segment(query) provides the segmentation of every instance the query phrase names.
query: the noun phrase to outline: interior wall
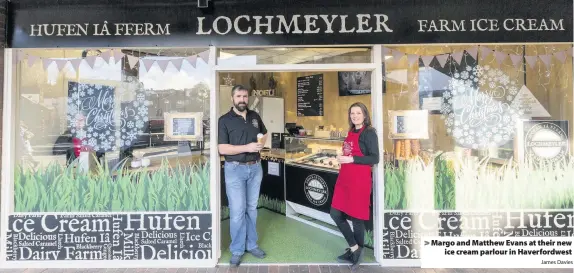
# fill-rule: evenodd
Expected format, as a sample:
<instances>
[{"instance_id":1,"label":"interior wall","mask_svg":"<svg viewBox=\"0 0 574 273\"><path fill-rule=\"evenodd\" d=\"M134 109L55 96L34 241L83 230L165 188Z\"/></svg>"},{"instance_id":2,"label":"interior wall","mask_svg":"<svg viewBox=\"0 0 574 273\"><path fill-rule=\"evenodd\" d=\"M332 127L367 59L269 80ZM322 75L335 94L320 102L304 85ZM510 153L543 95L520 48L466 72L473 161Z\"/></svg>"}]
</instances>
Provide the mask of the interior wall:
<instances>
[{"instance_id":1,"label":"interior wall","mask_svg":"<svg viewBox=\"0 0 574 273\"><path fill-rule=\"evenodd\" d=\"M360 102L364 103L371 113L371 95L343 96L339 96L339 91L338 76L337 72L277 72L273 73L224 73L220 75L220 85L225 85L223 78L228 76L234 79L233 84L241 84L250 89L250 77L256 78L257 89L265 90L269 88L268 81L272 74L277 82L277 96L284 98L285 120L286 123L295 123L302 126L306 129L314 131L316 126L324 126L328 127L333 126L338 129L348 130L348 120L347 115L349 106L356 102ZM297 117L297 77L307 76L316 74L323 74L324 84L323 88L324 104L324 115L320 117Z\"/></svg>"}]
</instances>

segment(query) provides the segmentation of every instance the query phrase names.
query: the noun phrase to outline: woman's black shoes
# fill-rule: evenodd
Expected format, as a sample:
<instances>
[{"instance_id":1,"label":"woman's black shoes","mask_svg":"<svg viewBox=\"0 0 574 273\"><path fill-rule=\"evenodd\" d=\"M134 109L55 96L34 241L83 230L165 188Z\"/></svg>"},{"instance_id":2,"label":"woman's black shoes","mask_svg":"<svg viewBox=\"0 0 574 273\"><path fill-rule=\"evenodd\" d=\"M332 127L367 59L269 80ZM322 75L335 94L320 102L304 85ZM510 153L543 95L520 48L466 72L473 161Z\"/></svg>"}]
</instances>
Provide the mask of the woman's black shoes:
<instances>
[{"instance_id":1,"label":"woman's black shoes","mask_svg":"<svg viewBox=\"0 0 574 273\"><path fill-rule=\"evenodd\" d=\"M351 261L352 265L351 266L351 270L353 271L359 267L361 262L362 262L363 254L364 252L362 247L359 247L357 250L351 253Z\"/></svg>"},{"instance_id":2,"label":"woman's black shoes","mask_svg":"<svg viewBox=\"0 0 574 273\"><path fill-rule=\"evenodd\" d=\"M337 257L337 259L339 263L350 263L351 265L351 270L353 270L357 269L362 261L364 251L362 247L359 247L356 251L352 252L350 248L345 249L345 253Z\"/></svg>"},{"instance_id":3,"label":"woman's black shoes","mask_svg":"<svg viewBox=\"0 0 574 273\"><path fill-rule=\"evenodd\" d=\"M345 253L337 257L337 261L340 263L352 263L352 256L353 254L350 248L347 248L345 251Z\"/></svg>"}]
</instances>

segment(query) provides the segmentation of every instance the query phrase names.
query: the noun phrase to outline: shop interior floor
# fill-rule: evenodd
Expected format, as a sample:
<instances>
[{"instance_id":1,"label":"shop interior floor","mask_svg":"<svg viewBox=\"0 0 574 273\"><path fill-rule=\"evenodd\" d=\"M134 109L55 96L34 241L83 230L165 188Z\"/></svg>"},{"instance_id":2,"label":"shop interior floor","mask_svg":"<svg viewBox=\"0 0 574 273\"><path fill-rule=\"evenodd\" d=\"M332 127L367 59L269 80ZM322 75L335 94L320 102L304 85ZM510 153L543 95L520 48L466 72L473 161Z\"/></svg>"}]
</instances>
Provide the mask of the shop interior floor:
<instances>
[{"instance_id":1,"label":"shop interior floor","mask_svg":"<svg viewBox=\"0 0 574 273\"><path fill-rule=\"evenodd\" d=\"M272 212L266 209L259 209L257 225L260 246L267 254L266 259L258 259L247 253L242 260L242 264L326 264L337 263L336 257L341 254L347 246L344 238L332 234L277 213ZM231 256L229 249L230 238L229 231L229 220L224 220L221 225L222 231L221 239L222 247L222 256L219 262L222 264L228 264ZM366 263L375 263L373 250L366 247L363 262Z\"/></svg>"}]
</instances>

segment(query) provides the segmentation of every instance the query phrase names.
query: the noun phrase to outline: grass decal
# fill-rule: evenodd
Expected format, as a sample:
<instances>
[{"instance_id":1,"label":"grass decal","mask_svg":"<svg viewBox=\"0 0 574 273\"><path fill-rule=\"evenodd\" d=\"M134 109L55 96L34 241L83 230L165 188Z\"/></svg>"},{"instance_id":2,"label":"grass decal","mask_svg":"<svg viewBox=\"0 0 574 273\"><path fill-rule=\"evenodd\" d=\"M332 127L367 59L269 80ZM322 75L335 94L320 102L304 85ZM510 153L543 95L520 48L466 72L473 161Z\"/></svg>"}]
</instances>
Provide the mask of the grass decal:
<instances>
[{"instance_id":1,"label":"grass decal","mask_svg":"<svg viewBox=\"0 0 574 273\"><path fill-rule=\"evenodd\" d=\"M262 194L259 198L258 207L262 207L278 213L285 214L286 214L286 202L281 200L275 199Z\"/></svg>"},{"instance_id":2,"label":"grass decal","mask_svg":"<svg viewBox=\"0 0 574 273\"><path fill-rule=\"evenodd\" d=\"M404 187L406 171L405 170L405 162L399 161L396 167L389 163L386 164L385 169L384 185L385 193L385 209L390 210L398 210L406 208L406 200Z\"/></svg>"},{"instance_id":3,"label":"grass decal","mask_svg":"<svg viewBox=\"0 0 574 273\"><path fill-rule=\"evenodd\" d=\"M574 160L570 159L551 163L517 163L512 160L507 161L503 166L490 163L488 157L478 161L473 158L462 159L452 155L439 154L426 166L417 160L399 161L395 164L385 163L385 198L384 202L385 210L446 210L469 211L500 210L529 209L574 209Z\"/></svg>"},{"instance_id":4,"label":"grass decal","mask_svg":"<svg viewBox=\"0 0 574 273\"><path fill-rule=\"evenodd\" d=\"M434 197L434 208L438 210L454 210L456 207L456 195L455 187L456 189L455 172L453 169L451 164L447 161L443 155L440 155L435 158L435 164Z\"/></svg>"},{"instance_id":5,"label":"grass decal","mask_svg":"<svg viewBox=\"0 0 574 273\"><path fill-rule=\"evenodd\" d=\"M72 166L65 167L55 163L51 164L44 169L33 171L29 169L18 167L15 173L14 194L15 212L116 212L139 211L210 211L209 164L178 165L171 168L165 160L157 170L148 170L144 168L138 170L128 170L121 168L113 173L106 164L97 166L97 170L91 173L82 173Z\"/></svg>"},{"instance_id":6,"label":"grass decal","mask_svg":"<svg viewBox=\"0 0 574 273\"><path fill-rule=\"evenodd\" d=\"M366 247L373 248L374 246L374 236L372 231L370 230L366 230L365 234L364 243Z\"/></svg>"}]
</instances>

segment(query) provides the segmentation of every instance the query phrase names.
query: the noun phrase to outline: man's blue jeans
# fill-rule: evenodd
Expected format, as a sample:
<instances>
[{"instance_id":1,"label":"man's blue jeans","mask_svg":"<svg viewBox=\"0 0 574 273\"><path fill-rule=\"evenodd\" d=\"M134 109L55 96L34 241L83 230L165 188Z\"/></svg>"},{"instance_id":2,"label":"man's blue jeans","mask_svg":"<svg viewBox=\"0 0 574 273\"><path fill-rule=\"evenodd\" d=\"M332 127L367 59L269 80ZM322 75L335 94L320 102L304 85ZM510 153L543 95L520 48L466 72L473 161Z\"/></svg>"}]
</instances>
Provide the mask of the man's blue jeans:
<instances>
[{"instance_id":1,"label":"man's blue jeans","mask_svg":"<svg viewBox=\"0 0 574 273\"><path fill-rule=\"evenodd\" d=\"M250 165L244 165L233 162L225 162L224 168L226 192L228 198L230 214L230 233L231 237L230 252L234 255L243 255L246 250L252 250L258 247L257 243L258 237L256 226L258 200L260 192L260 188L263 175L262 167L260 162Z\"/></svg>"}]
</instances>

